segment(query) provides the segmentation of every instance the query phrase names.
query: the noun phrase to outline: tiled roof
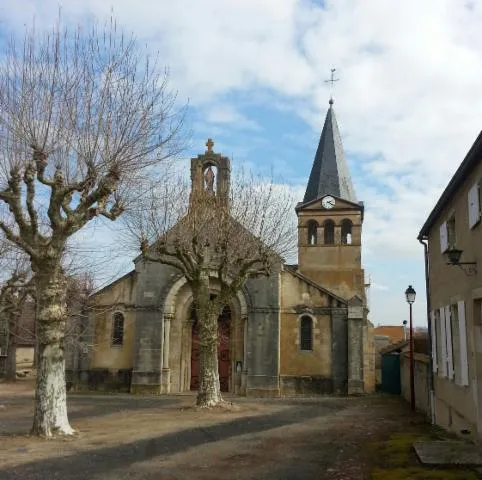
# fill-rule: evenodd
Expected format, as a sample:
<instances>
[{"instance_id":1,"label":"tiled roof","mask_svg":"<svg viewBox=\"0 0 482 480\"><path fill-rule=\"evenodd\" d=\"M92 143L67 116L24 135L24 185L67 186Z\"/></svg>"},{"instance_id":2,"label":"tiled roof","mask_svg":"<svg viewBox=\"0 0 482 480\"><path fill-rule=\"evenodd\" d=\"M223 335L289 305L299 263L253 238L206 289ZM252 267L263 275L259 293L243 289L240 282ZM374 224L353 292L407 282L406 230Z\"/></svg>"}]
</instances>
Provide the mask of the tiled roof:
<instances>
[{"instance_id":1,"label":"tiled roof","mask_svg":"<svg viewBox=\"0 0 482 480\"><path fill-rule=\"evenodd\" d=\"M380 335L387 336L391 339L391 343L394 343L405 340L404 326L379 326L374 329L374 335Z\"/></svg>"}]
</instances>

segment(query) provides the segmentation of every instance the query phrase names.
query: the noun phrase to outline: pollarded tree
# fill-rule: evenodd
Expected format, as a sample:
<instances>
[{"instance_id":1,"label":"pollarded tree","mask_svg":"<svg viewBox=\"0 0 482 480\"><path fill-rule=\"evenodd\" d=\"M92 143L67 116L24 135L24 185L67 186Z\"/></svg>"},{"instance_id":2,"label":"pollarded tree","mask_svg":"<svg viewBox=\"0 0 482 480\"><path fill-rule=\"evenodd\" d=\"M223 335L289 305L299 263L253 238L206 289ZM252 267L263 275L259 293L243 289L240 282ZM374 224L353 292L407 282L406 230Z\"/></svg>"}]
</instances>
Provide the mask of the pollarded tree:
<instances>
[{"instance_id":1,"label":"pollarded tree","mask_svg":"<svg viewBox=\"0 0 482 480\"><path fill-rule=\"evenodd\" d=\"M242 174L236 177L231 187L226 181L222 191L214 192L212 169L208 168L201 184L195 181L191 192L180 182L172 182L172 187L165 185L163 190L152 195L149 205L144 204L129 218L130 232L144 238L141 245L142 255L146 261L157 262L175 267L183 274L192 291L194 308L199 327L200 345L200 380L196 404L205 407L217 406L223 402L220 387L218 367L218 318L224 307L233 301L248 279L255 277L272 275L275 266L282 264L282 257L292 253L296 244L296 227L293 222L293 198L289 190L276 185L271 181L266 181Z\"/></svg>"},{"instance_id":2,"label":"pollarded tree","mask_svg":"<svg viewBox=\"0 0 482 480\"><path fill-rule=\"evenodd\" d=\"M20 320L25 302L32 291L33 283L24 258L15 255L15 252L10 250L0 261L5 277L0 283L0 318L2 326L6 333L6 339L7 349L6 354L5 377L10 380L16 380L16 351L18 339L25 335L32 336L32 332L26 332L20 331Z\"/></svg>"},{"instance_id":3,"label":"pollarded tree","mask_svg":"<svg viewBox=\"0 0 482 480\"><path fill-rule=\"evenodd\" d=\"M114 221L122 214L131 197L142 195L145 177L153 177L157 164L179 152L182 117L175 110L175 97L168 89L166 74L138 48L135 41L117 32L116 24L111 21L102 29L93 28L89 31L56 28L53 32L43 35L28 31L20 48L11 43L0 67L0 202L0 228L7 239L28 255L35 280L37 307L38 360L33 433L45 436L73 433L67 414L65 378L64 344L66 320L66 280L62 262L70 238L94 219L101 217Z\"/></svg>"}]
</instances>

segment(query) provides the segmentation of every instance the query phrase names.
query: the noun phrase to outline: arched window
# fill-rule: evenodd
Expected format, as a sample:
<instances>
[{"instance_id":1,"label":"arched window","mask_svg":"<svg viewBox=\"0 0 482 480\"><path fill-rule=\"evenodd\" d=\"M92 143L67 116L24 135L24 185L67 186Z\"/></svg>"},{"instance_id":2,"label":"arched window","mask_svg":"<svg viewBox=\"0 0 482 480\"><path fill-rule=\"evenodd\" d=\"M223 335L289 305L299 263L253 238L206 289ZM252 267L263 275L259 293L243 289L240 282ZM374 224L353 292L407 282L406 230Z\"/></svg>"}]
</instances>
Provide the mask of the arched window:
<instances>
[{"instance_id":1,"label":"arched window","mask_svg":"<svg viewBox=\"0 0 482 480\"><path fill-rule=\"evenodd\" d=\"M341 228L341 242L344 244L351 244L352 242L352 223L349 219L345 219L342 221Z\"/></svg>"},{"instance_id":2,"label":"arched window","mask_svg":"<svg viewBox=\"0 0 482 480\"><path fill-rule=\"evenodd\" d=\"M124 335L124 316L121 312L116 312L113 317L112 340L112 345L123 345Z\"/></svg>"},{"instance_id":3,"label":"arched window","mask_svg":"<svg viewBox=\"0 0 482 480\"><path fill-rule=\"evenodd\" d=\"M301 317L300 322L300 349L304 351L309 351L313 349L312 340L312 322L313 322L311 317L306 315Z\"/></svg>"},{"instance_id":4,"label":"arched window","mask_svg":"<svg viewBox=\"0 0 482 480\"><path fill-rule=\"evenodd\" d=\"M335 229L335 226L334 221L329 219L324 222L324 244L334 244L335 237L334 233Z\"/></svg>"},{"instance_id":5,"label":"arched window","mask_svg":"<svg viewBox=\"0 0 482 480\"><path fill-rule=\"evenodd\" d=\"M311 220L307 222L308 231L307 238L309 246L310 245L316 245L317 243L317 234L318 224L315 220Z\"/></svg>"}]
</instances>

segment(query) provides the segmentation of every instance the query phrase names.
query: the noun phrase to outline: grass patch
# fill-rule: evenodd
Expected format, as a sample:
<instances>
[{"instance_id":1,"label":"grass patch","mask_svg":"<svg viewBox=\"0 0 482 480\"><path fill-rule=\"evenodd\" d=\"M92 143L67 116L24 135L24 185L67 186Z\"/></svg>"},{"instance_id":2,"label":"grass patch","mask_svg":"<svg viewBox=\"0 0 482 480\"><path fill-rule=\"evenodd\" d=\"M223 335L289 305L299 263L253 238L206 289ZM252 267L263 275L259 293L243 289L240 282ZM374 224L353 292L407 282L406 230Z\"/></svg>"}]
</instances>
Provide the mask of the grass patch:
<instances>
[{"instance_id":1,"label":"grass patch","mask_svg":"<svg viewBox=\"0 0 482 480\"><path fill-rule=\"evenodd\" d=\"M428 430L425 425L423 428L402 432L392 434L387 441L374 442L367 447L373 459L374 467L371 473L370 480L478 480L479 477L471 470L456 468L431 468L421 465L418 461L413 450L413 443L422 439L429 440L440 440L448 437L441 429L429 427Z\"/></svg>"},{"instance_id":2,"label":"grass patch","mask_svg":"<svg viewBox=\"0 0 482 480\"><path fill-rule=\"evenodd\" d=\"M372 471L371 480L478 480L478 476L474 472L465 470L453 469L438 470L421 467L410 467L408 468L398 468L384 469L376 468Z\"/></svg>"}]
</instances>

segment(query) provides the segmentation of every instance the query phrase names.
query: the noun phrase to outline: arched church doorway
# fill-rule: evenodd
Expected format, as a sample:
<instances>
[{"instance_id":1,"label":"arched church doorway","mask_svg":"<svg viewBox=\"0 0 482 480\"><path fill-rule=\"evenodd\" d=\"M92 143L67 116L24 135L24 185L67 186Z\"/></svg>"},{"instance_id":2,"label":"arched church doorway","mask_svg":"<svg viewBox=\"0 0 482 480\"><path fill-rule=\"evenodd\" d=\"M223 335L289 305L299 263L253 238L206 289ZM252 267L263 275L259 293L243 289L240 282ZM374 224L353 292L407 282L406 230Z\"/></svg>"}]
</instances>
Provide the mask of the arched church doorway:
<instances>
[{"instance_id":1,"label":"arched church doorway","mask_svg":"<svg viewBox=\"0 0 482 480\"><path fill-rule=\"evenodd\" d=\"M218 367L220 383L221 392L228 392L230 383L230 345L231 323L231 310L229 306L225 306L221 314L218 319ZM194 309L191 307L191 317L193 321L192 332L191 355L191 373L190 390L197 390L199 386L200 364L200 349L199 328Z\"/></svg>"}]
</instances>

